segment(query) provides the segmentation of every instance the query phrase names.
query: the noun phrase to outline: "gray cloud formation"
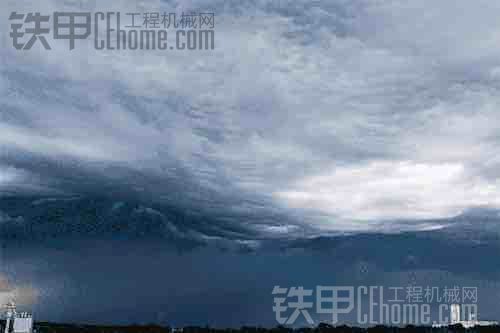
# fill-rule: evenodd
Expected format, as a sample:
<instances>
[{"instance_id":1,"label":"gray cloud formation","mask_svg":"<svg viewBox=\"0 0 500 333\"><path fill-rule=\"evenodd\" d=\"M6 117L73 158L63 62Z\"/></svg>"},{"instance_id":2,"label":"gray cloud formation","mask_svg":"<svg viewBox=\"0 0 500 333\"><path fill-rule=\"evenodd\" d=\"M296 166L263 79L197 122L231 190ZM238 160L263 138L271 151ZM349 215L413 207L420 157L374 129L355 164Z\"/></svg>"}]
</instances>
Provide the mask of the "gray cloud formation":
<instances>
[{"instance_id":1,"label":"gray cloud formation","mask_svg":"<svg viewBox=\"0 0 500 333\"><path fill-rule=\"evenodd\" d=\"M78 43L76 51L68 52L65 40L55 44L51 52L38 49L20 53L9 46L10 41L5 34L0 77L0 188L5 192L54 193L76 195L97 191L102 183L160 202L170 201L193 210L217 209L213 216L252 226L256 230L288 232L298 225L332 231L372 230L380 220L448 218L476 206L499 207L497 109L499 103L500 61L498 5L490 2L445 1L402 4L396 1L316 1L314 6L308 1L253 1L242 4L222 1L144 1L142 7L125 0L106 8L94 2L60 3L53 1L6 2L3 13L60 10L166 11L209 10L216 13L216 48L213 52L119 51L94 51L91 41ZM40 161L60 168L51 173ZM171 188L183 194L173 197ZM413 228L420 229L422 224L417 221Z\"/></svg>"}]
</instances>

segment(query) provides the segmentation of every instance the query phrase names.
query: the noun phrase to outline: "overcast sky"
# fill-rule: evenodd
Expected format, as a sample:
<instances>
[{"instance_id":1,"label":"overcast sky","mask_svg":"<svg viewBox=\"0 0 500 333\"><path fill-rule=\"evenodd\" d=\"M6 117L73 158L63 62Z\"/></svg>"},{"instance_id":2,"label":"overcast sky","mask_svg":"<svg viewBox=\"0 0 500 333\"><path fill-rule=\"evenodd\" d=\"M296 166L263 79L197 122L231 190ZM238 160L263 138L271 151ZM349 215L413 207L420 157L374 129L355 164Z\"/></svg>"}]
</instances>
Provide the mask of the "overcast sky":
<instances>
[{"instance_id":1,"label":"overcast sky","mask_svg":"<svg viewBox=\"0 0 500 333\"><path fill-rule=\"evenodd\" d=\"M477 285L483 278L498 281L498 239L484 239L498 233L500 200L500 1L295 0L213 1L97 1L5 0L1 1L0 98L0 238L57 235L46 243L15 248L5 245L0 288L14 293L21 304L38 305L41 317L56 320L106 322L141 320L164 321L164 314L189 325L194 315L198 321L226 325L273 323L269 293L274 283L324 283L325 272L333 276L341 266L346 281L352 281L360 262L367 261L381 285L395 279L404 285L408 261L415 270L433 270L441 284L443 271L464 274L462 282ZM16 51L9 36L8 15L12 12L52 15L54 11L129 12L213 12L215 16L215 50L95 51L93 39L76 41L75 50L68 51L68 41L49 38L50 52L36 43L31 50ZM173 251L169 242L119 243L120 252L106 242L59 246L52 239L79 236L92 240L115 233L117 237L162 235L183 242L215 240L218 248L237 250L238 255L196 251L185 256ZM307 254L245 256L268 240L339 234L355 235L335 251L337 245L319 241L312 246L292 245ZM457 223L480 225L451 245L457 236L445 227ZM486 287L486 302L498 302L498 284ZM424 231L425 238L409 239L396 233ZM393 238L365 238L363 232L391 233ZM462 268L461 260L469 255L473 266ZM272 280L268 273L274 266L282 274ZM390 246L378 257L372 249ZM145 272L155 272L156 276L137 274L136 267ZM217 306L199 299L218 299ZM230 321L225 314L239 308ZM245 303L251 292L256 302ZM130 262L120 256L130 251ZM223 270L224 284L216 279ZM176 266L180 279L170 273ZM94 226L86 218L97 216ZM480 244L470 253L469 244ZM81 273L81 263L89 269ZM157 316L158 307L166 310Z\"/></svg>"},{"instance_id":2,"label":"overcast sky","mask_svg":"<svg viewBox=\"0 0 500 333\"><path fill-rule=\"evenodd\" d=\"M250 209L255 200L266 207L283 209L301 220L329 230L366 230L377 220L442 218L456 215L473 206L500 206L498 116L500 72L499 6L496 2L416 1L367 1L282 1L256 1L241 3L222 1L142 1L139 7L132 1L115 1L110 7L90 1L6 1L2 13L37 11L50 14L53 10L73 10L136 12L155 10L174 12L210 10L216 14L216 46L214 51L95 51L92 39L77 42L76 50L67 51L67 41L53 41L53 50L47 51L36 45L29 51L16 51L4 31L0 83L0 188L68 192L55 175L41 179L37 165L17 167L13 161L21 153L25 162L31 155L54 161L76 161L72 168L92 168L106 177L113 177L112 167L117 165L182 184L185 178L216 193L206 200L223 201L229 191L240 198L238 209ZM182 168L186 173L175 175L176 168ZM163 188L154 193L168 194L168 190Z\"/></svg>"}]
</instances>

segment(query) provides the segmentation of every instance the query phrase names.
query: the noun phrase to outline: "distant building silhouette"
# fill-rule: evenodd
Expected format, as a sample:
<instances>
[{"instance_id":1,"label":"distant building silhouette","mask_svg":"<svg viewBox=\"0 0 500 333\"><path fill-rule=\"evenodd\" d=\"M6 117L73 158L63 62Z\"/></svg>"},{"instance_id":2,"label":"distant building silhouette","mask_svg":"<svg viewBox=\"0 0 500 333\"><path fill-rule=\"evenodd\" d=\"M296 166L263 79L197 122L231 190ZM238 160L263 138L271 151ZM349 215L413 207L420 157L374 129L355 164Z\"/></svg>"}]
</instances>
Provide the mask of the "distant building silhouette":
<instances>
[{"instance_id":1,"label":"distant building silhouette","mask_svg":"<svg viewBox=\"0 0 500 333\"><path fill-rule=\"evenodd\" d=\"M6 311L5 315L6 317L6 323L4 333L33 333L33 320L32 315L26 312L22 312L18 313L16 311L15 302L10 302L5 305Z\"/></svg>"},{"instance_id":2,"label":"distant building silhouette","mask_svg":"<svg viewBox=\"0 0 500 333\"><path fill-rule=\"evenodd\" d=\"M498 325L498 322L494 321L481 321L477 320L477 314L472 312L468 314L468 320L461 320L461 308L459 304L452 304L450 308L450 323L446 324L441 323L433 325L433 327L441 327L451 325L456 325L460 324L465 328L469 328L477 326L491 326Z\"/></svg>"}]
</instances>

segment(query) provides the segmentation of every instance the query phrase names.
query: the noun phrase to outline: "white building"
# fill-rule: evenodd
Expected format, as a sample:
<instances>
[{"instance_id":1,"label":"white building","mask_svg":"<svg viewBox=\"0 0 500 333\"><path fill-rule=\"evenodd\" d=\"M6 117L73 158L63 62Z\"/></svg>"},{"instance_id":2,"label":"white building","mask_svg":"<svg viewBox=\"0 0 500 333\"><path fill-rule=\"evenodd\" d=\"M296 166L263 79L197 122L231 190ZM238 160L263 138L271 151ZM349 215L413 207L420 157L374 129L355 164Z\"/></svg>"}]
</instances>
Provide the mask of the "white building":
<instances>
[{"instance_id":1,"label":"white building","mask_svg":"<svg viewBox=\"0 0 500 333\"><path fill-rule=\"evenodd\" d=\"M477 326L489 326L498 325L498 322L494 321L481 321L477 320L477 316L476 313L469 313L469 317L468 320L461 320L461 308L459 304L452 304L450 308L450 324L436 324L432 327L441 327L450 325L454 325L461 324L465 328L469 328Z\"/></svg>"},{"instance_id":2,"label":"white building","mask_svg":"<svg viewBox=\"0 0 500 333\"><path fill-rule=\"evenodd\" d=\"M3 333L33 333L33 320L32 315L27 313L28 312L23 312L17 313L14 302L9 302L6 306L6 325Z\"/></svg>"},{"instance_id":3,"label":"white building","mask_svg":"<svg viewBox=\"0 0 500 333\"><path fill-rule=\"evenodd\" d=\"M460 305L458 304L452 304L450 308L450 321L452 325L459 323L461 320L460 309Z\"/></svg>"}]
</instances>

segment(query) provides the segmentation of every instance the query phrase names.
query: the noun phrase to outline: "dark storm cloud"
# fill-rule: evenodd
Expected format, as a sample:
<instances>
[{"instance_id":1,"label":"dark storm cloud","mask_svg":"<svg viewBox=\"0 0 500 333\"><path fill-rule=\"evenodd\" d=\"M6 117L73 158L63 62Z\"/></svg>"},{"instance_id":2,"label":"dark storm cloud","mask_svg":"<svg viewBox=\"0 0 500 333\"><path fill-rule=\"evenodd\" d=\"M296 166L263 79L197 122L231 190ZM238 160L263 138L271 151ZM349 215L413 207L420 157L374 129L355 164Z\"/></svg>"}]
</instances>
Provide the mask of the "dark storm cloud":
<instances>
[{"instance_id":1,"label":"dark storm cloud","mask_svg":"<svg viewBox=\"0 0 500 333\"><path fill-rule=\"evenodd\" d=\"M499 289L498 240L500 199L498 117L500 82L500 4L490 1L421 1L409 3L394 1L141 1L114 1L111 5L95 1L9 1L1 3L3 22L11 11L51 13L55 11L185 12L214 11L216 18L216 47L213 52L99 51L93 49L93 41L78 41L75 51L68 51L66 41L51 41L52 50L15 51L4 28L0 56L0 235L2 246L2 290L45 320L124 323L152 321L178 325L191 324L231 326L246 324L274 325L271 291L274 285L406 285L409 273L430 273L425 285L458 284L482 287L485 316L493 315Z\"/></svg>"},{"instance_id":2,"label":"dark storm cloud","mask_svg":"<svg viewBox=\"0 0 500 333\"><path fill-rule=\"evenodd\" d=\"M63 237L67 236L86 237L97 237L105 235L117 237L137 237L142 236L167 238L198 245L209 241L222 242L226 239L245 241L271 237L283 233L278 229L286 227L283 221L290 223L295 220L285 212L264 204L260 198L248 195L243 202L240 196L231 196L231 188L227 187L224 194L191 181L187 172L178 167L173 169L170 174L157 175L116 165L107 167L86 165L74 160L54 161L31 155L26 159L19 158L18 153L8 160L9 165L15 165L17 170L32 174L36 172L38 188L26 188L16 183L5 186L0 208L6 218L1 227L4 238L42 239L46 237ZM295 226L285 230L287 235L312 233L312 228Z\"/></svg>"},{"instance_id":3,"label":"dark storm cloud","mask_svg":"<svg viewBox=\"0 0 500 333\"><path fill-rule=\"evenodd\" d=\"M217 220L230 221L235 228L250 225L259 230L280 231L309 227L329 231L367 231L376 229L379 221L414 220L413 229L423 228L419 221L453 217L472 207L498 207L500 202L496 152L498 148L496 113L498 102L500 49L494 41L499 31L495 4L476 5L446 1L399 5L391 1L341 1L327 2L257 1L241 3L194 1L145 2L141 7L131 1L122 1L118 7L97 8L96 2L6 2L4 12L19 11L90 10L132 12L150 7L167 11L208 10L216 13L217 46L213 52L96 52L91 41L78 43L78 52L69 52L64 41L55 41L50 52L35 48L29 52L17 52L9 46L2 50L0 135L0 186L3 192L80 195L99 192L130 195L193 210L207 211ZM455 11L459 12L470 25L457 23ZM412 230L412 224L408 222L403 230ZM401 230L396 222L390 231Z\"/></svg>"}]
</instances>

